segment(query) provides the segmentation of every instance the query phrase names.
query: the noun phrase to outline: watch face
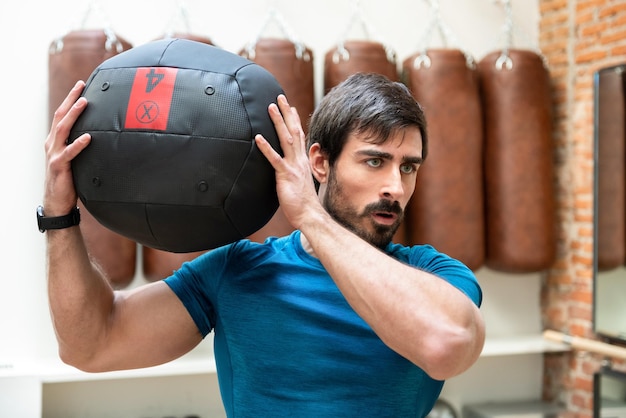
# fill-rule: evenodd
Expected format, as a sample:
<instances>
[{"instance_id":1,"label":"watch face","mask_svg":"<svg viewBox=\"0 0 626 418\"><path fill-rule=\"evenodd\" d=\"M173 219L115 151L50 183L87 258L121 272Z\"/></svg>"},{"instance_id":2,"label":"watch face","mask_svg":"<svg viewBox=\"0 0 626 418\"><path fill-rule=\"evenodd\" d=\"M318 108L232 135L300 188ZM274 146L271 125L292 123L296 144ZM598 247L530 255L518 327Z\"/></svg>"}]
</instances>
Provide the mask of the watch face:
<instances>
[{"instance_id":1,"label":"watch face","mask_svg":"<svg viewBox=\"0 0 626 418\"><path fill-rule=\"evenodd\" d=\"M44 231L45 233L45 229L42 224L43 212L43 206L39 205L37 208L37 223L39 231L43 233Z\"/></svg>"}]
</instances>

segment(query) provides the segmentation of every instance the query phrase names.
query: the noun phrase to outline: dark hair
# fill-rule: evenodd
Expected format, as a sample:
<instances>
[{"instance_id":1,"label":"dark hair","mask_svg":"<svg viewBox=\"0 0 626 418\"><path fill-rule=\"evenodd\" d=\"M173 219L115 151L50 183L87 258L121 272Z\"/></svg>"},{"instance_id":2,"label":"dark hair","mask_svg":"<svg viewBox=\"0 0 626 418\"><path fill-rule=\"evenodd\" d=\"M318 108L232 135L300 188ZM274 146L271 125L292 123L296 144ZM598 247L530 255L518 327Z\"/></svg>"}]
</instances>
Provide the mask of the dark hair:
<instances>
[{"instance_id":1,"label":"dark hair","mask_svg":"<svg viewBox=\"0 0 626 418\"><path fill-rule=\"evenodd\" d=\"M330 166L334 165L342 150L350 133L368 134L374 143L383 143L389 139L390 135L398 130L416 126L420 131L422 142L422 159L427 157L427 142L426 120L422 109L404 84L391 81L384 76L372 73L356 73L330 90L322 99L311 117L308 132L307 149L314 143L319 143L321 150L327 154Z\"/></svg>"}]
</instances>

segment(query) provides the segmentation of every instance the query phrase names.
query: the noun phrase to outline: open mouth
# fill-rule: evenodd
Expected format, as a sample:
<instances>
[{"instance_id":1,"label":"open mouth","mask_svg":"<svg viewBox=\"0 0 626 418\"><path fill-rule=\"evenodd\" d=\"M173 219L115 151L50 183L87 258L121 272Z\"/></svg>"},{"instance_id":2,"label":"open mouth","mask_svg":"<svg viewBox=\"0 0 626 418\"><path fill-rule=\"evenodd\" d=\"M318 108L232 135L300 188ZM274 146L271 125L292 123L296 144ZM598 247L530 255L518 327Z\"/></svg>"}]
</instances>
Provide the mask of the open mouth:
<instances>
[{"instance_id":1,"label":"open mouth","mask_svg":"<svg viewBox=\"0 0 626 418\"><path fill-rule=\"evenodd\" d=\"M372 214L376 222L383 224L391 225L395 222L397 218L397 214L389 212L373 212Z\"/></svg>"}]
</instances>

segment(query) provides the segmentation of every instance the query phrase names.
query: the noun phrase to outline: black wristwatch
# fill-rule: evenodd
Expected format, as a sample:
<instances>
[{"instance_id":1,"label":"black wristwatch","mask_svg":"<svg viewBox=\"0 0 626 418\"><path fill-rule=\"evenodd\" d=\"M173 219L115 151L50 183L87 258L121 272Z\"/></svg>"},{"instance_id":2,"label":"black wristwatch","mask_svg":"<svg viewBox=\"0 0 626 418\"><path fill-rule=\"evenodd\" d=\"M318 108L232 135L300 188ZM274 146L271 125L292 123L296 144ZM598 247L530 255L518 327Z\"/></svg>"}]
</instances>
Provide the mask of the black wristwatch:
<instances>
[{"instance_id":1,"label":"black wristwatch","mask_svg":"<svg viewBox=\"0 0 626 418\"><path fill-rule=\"evenodd\" d=\"M43 206L39 205L37 209L37 222L39 231L43 233L47 230L54 229L62 229L74 226L79 225L80 221L80 213L78 207L73 208L69 214L62 216L52 217L48 217L44 216L43 211Z\"/></svg>"}]
</instances>

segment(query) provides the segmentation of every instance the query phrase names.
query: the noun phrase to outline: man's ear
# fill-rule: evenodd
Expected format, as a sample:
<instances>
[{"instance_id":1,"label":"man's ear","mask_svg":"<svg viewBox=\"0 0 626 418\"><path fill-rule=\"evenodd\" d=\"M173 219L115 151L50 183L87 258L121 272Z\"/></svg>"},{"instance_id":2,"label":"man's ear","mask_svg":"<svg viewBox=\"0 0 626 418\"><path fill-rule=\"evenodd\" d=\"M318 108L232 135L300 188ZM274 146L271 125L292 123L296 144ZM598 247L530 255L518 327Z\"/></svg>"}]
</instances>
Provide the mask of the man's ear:
<instances>
[{"instance_id":1,"label":"man's ear","mask_svg":"<svg viewBox=\"0 0 626 418\"><path fill-rule=\"evenodd\" d=\"M314 178L321 184L326 182L328 177L329 168L329 164L328 159L326 155L320 148L319 143L313 143L309 149L309 161Z\"/></svg>"}]
</instances>

